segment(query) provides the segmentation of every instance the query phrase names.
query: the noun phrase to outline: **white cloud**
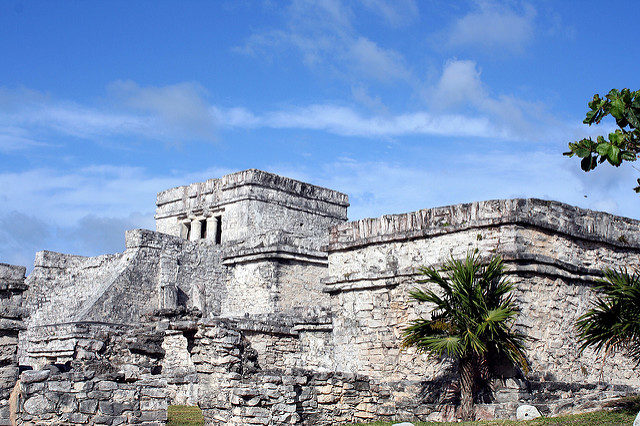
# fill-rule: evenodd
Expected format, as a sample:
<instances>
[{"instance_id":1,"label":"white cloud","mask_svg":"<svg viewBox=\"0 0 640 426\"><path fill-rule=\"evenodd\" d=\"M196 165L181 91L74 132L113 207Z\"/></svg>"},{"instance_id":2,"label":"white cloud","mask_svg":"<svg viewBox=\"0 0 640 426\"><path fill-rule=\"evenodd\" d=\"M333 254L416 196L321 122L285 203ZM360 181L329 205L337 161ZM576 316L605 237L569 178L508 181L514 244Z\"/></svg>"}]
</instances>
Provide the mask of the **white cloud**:
<instances>
[{"instance_id":1,"label":"white cloud","mask_svg":"<svg viewBox=\"0 0 640 426\"><path fill-rule=\"evenodd\" d=\"M215 139L216 124L206 101L204 89L193 83L182 83L161 87L141 87L130 81L118 81L109 86L111 97L107 97L100 108L62 100L55 100L48 96L33 91L0 89L0 151L9 152L33 147L51 145L48 141L52 133L86 139L99 140L117 136L134 137L173 143L193 140L210 141Z\"/></svg>"},{"instance_id":2,"label":"white cloud","mask_svg":"<svg viewBox=\"0 0 640 426\"><path fill-rule=\"evenodd\" d=\"M48 145L33 139L25 129L9 125L0 127L0 152L8 153L10 152L19 151L34 147L43 146Z\"/></svg>"},{"instance_id":3,"label":"white cloud","mask_svg":"<svg viewBox=\"0 0 640 426\"><path fill-rule=\"evenodd\" d=\"M379 113L388 114L388 109L384 104L379 96L370 95L368 89L361 85L351 86L351 93L354 100L368 109Z\"/></svg>"},{"instance_id":4,"label":"white cloud","mask_svg":"<svg viewBox=\"0 0 640 426\"><path fill-rule=\"evenodd\" d=\"M449 60L444 65L442 75L433 87L426 91L429 103L434 110L464 113L474 116L486 117L492 125L499 129L509 138L523 140L546 141L558 138L565 138L576 131L555 117L542 102L536 101L532 102L505 94L493 95L482 81L481 72L474 61L466 60Z\"/></svg>"},{"instance_id":5,"label":"white cloud","mask_svg":"<svg viewBox=\"0 0 640 426\"><path fill-rule=\"evenodd\" d=\"M204 89L193 83L182 83L160 87L142 87L131 81L116 82L109 86L110 97L103 101L100 108L51 99L45 96L35 97L21 105L13 104L10 108L0 102L0 151L9 152L38 146L51 145L50 141L61 135L69 135L98 142L134 137L165 142L212 140L217 128L262 128L316 130L343 136L374 137L389 137L411 135L461 136L521 140L548 140L559 135L582 134L590 129L576 130L558 122L541 103L525 101L509 95L492 96L481 80L481 74L474 61L452 60L445 64L441 77L426 93L430 108L410 111L390 112L379 97L370 95L363 85L352 85L352 97L367 108L368 114L352 106L331 103L293 106L271 111L252 111L244 107L224 108L208 103ZM392 69L397 62L389 60L376 66L366 67L372 70L384 70L380 76L403 72L402 68ZM369 51L377 52L378 47L363 39L357 43L363 47L359 54L366 56Z\"/></svg>"},{"instance_id":6,"label":"white cloud","mask_svg":"<svg viewBox=\"0 0 640 426\"><path fill-rule=\"evenodd\" d=\"M105 165L93 165L73 171L63 171L41 168L17 172L8 172L0 173L0 213L6 213L8 208L27 214L45 211L48 223L64 226L76 223L82 218L88 215L112 217L122 217L134 212L150 213L154 210L156 193L165 189L225 174L229 169L215 168L179 175L151 176L142 168L136 167Z\"/></svg>"},{"instance_id":7,"label":"white cloud","mask_svg":"<svg viewBox=\"0 0 640 426\"><path fill-rule=\"evenodd\" d=\"M351 43L347 55L354 69L361 75L366 75L373 79L384 81L390 78L394 78L409 81L411 78L411 74L405 66L403 56L392 50L382 48L375 43L363 37L359 37Z\"/></svg>"},{"instance_id":8,"label":"white cloud","mask_svg":"<svg viewBox=\"0 0 640 426\"><path fill-rule=\"evenodd\" d=\"M538 198L561 201L569 204L631 217L640 218L640 199L630 188L635 181L631 178L640 174L636 172L610 168L597 172L602 174L585 173L579 170L579 165L559 153L536 150L519 154L501 151L491 151L481 154L476 151L451 155L445 163L432 163L418 166L386 161L359 161L343 158L310 171L294 166L278 166L275 171L347 193L350 197L349 220L411 211L438 206L493 199L516 198Z\"/></svg>"},{"instance_id":9,"label":"white cloud","mask_svg":"<svg viewBox=\"0 0 640 426\"><path fill-rule=\"evenodd\" d=\"M209 112L209 106L205 98L207 94L203 87L195 83L181 83L159 87L142 87L132 81L116 81L109 86L109 90L127 105L146 114L157 117L168 128L164 131L194 136L205 140L212 139L215 133L216 125L213 117Z\"/></svg>"},{"instance_id":10,"label":"white cloud","mask_svg":"<svg viewBox=\"0 0 640 426\"><path fill-rule=\"evenodd\" d=\"M438 109L444 109L472 104L477 104L483 101L487 96L480 77L481 74L474 61L466 60L450 60L445 65L441 77L436 85L431 99L434 107Z\"/></svg>"},{"instance_id":11,"label":"white cloud","mask_svg":"<svg viewBox=\"0 0 640 426\"><path fill-rule=\"evenodd\" d=\"M44 249L87 255L94 255L124 250L124 230L143 227L154 229L155 194L164 189L221 176L233 171L222 168L212 168L191 173L159 176L149 175L143 168L106 165L92 165L70 172L47 169L35 169L19 172L0 174L0 261L30 266L35 252Z\"/></svg>"},{"instance_id":12,"label":"white cloud","mask_svg":"<svg viewBox=\"0 0 640 426\"><path fill-rule=\"evenodd\" d=\"M521 9L517 10L507 3L481 0L477 4L477 8L473 11L455 21L452 26L441 34L445 41L445 45L452 48L463 47L481 48L496 53L507 52L522 52L532 40L534 36L534 20L536 16L536 11L529 3L523 3Z\"/></svg>"},{"instance_id":13,"label":"white cloud","mask_svg":"<svg viewBox=\"0 0 640 426\"><path fill-rule=\"evenodd\" d=\"M380 16L390 25L397 27L405 26L413 23L419 19L419 10L415 1L411 0L395 0L391 1L385 0L361 0L361 2L364 6Z\"/></svg>"},{"instance_id":14,"label":"white cloud","mask_svg":"<svg viewBox=\"0 0 640 426\"><path fill-rule=\"evenodd\" d=\"M419 84L399 52L382 46L357 32L352 24L354 4L346 4L338 0L326 0L321 2L303 1L295 1L286 9L287 25L285 29L269 29L256 32L247 39L244 45L235 49L240 52L252 55L260 55L271 58L274 53L287 53L292 49L300 54L305 65L354 82L360 82L363 78L381 82L393 82L404 81L413 85ZM417 9L412 1L402 1L397 4L374 0L363 2L367 8L376 12L395 25L400 25L402 20L413 19L417 16Z\"/></svg>"},{"instance_id":15,"label":"white cloud","mask_svg":"<svg viewBox=\"0 0 640 426\"><path fill-rule=\"evenodd\" d=\"M291 129L302 129L323 131L344 136L377 137L412 135L471 136L489 138L503 138L508 135L494 127L487 119L454 114L433 114L423 111L394 115L384 115L364 116L351 108L343 106L320 104L306 107L268 112L258 115L244 109L235 108L228 110L214 108L213 111L221 125L232 127Z\"/></svg>"},{"instance_id":16,"label":"white cloud","mask_svg":"<svg viewBox=\"0 0 640 426\"><path fill-rule=\"evenodd\" d=\"M98 136L137 134L141 134L149 136L155 135L158 123L153 117L147 117L131 114L103 111L93 108L66 102L55 104L42 104L32 109L24 111L19 115L12 116L16 123L29 126L33 126L40 129L53 129L60 133L82 138L94 138Z\"/></svg>"}]
</instances>

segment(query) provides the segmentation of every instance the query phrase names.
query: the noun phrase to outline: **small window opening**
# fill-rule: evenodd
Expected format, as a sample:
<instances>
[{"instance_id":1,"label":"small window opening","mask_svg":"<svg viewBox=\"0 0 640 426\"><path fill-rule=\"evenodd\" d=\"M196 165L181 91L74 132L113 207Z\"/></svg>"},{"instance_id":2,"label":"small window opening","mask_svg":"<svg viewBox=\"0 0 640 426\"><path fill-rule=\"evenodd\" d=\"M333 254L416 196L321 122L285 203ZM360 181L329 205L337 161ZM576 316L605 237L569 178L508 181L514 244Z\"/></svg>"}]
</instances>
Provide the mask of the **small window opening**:
<instances>
[{"instance_id":1,"label":"small window opening","mask_svg":"<svg viewBox=\"0 0 640 426\"><path fill-rule=\"evenodd\" d=\"M200 222L201 228L200 237L201 239L205 239L207 235L207 221L205 220L201 220Z\"/></svg>"},{"instance_id":2,"label":"small window opening","mask_svg":"<svg viewBox=\"0 0 640 426\"><path fill-rule=\"evenodd\" d=\"M215 243L217 244L221 244L222 228L222 216L216 216L215 221L216 219L216 228Z\"/></svg>"},{"instance_id":3,"label":"small window opening","mask_svg":"<svg viewBox=\"0 0 640 426\"><path fill-rule=\"evenodd\" d=\"M185 235L186 233L185 239L190 239L191 229L191 224L189 223L185 223L186 231Z\"/></svg>"}]
</instances>

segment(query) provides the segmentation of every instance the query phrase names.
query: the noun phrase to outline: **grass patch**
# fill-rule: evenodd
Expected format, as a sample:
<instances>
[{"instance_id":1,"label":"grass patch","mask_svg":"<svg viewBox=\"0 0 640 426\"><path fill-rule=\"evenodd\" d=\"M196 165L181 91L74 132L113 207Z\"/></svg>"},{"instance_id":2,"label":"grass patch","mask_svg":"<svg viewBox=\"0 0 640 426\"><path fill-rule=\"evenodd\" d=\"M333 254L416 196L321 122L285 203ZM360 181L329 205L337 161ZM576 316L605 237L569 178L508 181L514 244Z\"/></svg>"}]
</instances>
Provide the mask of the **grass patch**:
<instances>
[{"instance_id":1,"label":"grass patch","mask_svg":"<svg viewBox=\"0 0 640 426\"><path fill-rule=\"evenodd\" d=\"M534 426L545 425L568 426L588 426L597 425L608 426L631 425L640 410L640 395L621 398L606 404L609 409L583 414L541 418L528 421L499 420L491 421L465 422L454 423L432 422L413 422L417 426L453 425L460 426L482 425L491 426L515 426L519 425ZM168 421L167 426L204 426L203 412L197 406L175 405L168 408ZM348 423L343 425L389 426L400 421L392 422Z\"/></svg>"},{"instance_id":2,"label":"grass patch","mask_svg":"<svg viewBox=\"0 0 640 426\"><path fill-rule=\"evenodd\" d=\"M498 420L492 421L464 422L454 423L432 422L412 422L417 426L450 425L456 424L460 426L467 425L514 426L519 425L536 426L540 425L573 426L589 426L596 425L609 426L632 425L636 416L640 410L640 395L621 398L606 404L609 409L590 413L552 417L545 417L527 421ZM358 423L357 425L382 426L389 426L400 421L386 422ZM352 423L344 425L356 425Z\"/></svg>"},{"instance_id":3,"label":"grass patch","mask_svg":"<svg viewBox=\"0 0 640 426\"><path fill-rule=\"evenodd\" d=\"M199 407L195 406L178 405L168 406L168 419L167 426L200 426L204 425L204 421L203 414Z\"/></svg>"}]
</instances>

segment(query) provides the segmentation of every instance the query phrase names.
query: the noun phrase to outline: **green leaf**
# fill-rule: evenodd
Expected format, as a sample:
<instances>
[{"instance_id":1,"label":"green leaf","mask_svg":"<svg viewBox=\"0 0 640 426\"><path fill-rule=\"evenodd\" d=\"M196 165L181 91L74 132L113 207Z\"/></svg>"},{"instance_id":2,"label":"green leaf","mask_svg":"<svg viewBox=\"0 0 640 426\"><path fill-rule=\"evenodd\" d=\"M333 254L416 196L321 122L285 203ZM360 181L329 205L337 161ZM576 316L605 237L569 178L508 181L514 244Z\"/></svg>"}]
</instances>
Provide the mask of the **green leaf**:
<instances>
[{"instance_id":1,"label":"green leaf","mask_svg":"<svg viewBox=\"0 0 640 426\"><path fill-rule=\"evenodd\" d=\"M587 172L595 168L597 164L596 161L596 157L590 156L583 158L581 162L581 168L586 172Z\"/></svg>"},{"instance_id":2,"label":"green leaf","mask_svg":"<svg viewBox=\"0 0 640 426\"><path fill-rule=\"evenodd\" d=\"M624 105L623 101L619 98L617 98L613 100L612 99L610 112L613 117L617 119L621 119L624 118Z\"/></svg>"},{"instance_id":3,"label":"green leaf","mask_svg":"<svg viewBox=\"0 0 640 426\"><path fill-rule=\"evenodd\" d=\"M597 145L596 149L597 153L604 157L608 156L610 151L611 145L611 144L605 142Z\"/></svg>"},{"instance_id":4,"label":"green leaf","mask_svg":"<svg viewBox=\"0 0 640 426\"><path fill-rule=\"evenodd\" d=\"M628 109L626 115L627 121L629 122L632 128L640 128L640 120L636 114L636 112L631 109Z\"/></svg>"},{"instance_id":5,"label":"green leaf","mask_svg":"<svg viewBox=\"0 0 640 426\"><path fill-rule=\"evenodd\" d=\"M621 151L617 146L611 146L608 157L610 163L616 167L620 165L621 163L621 159L620 155Z\"/></svg>"},{"instance_id":6,"label":"green leaf","mask_svg":"<svg viewBox=\"0 0 640 426\"><path fill-rule=\"evenodd\" d=\"M622 134L618 131L620 130L616 130L615 132L609 134L609 139L611 144L615 144L618 145L622 140Z\"/></svg>"},{"instance_id":7,"label":"green leaf","mask_svg":"<svg viewBox=\"0 0 640 426\"><path fill-rule=\"evenodd\" d=\"M591 150L588 149L583 147L578 147L574 149L573 153L578 156L578 157L583 158L590 155L591 154Z\"/></svg>"}]
</instances>

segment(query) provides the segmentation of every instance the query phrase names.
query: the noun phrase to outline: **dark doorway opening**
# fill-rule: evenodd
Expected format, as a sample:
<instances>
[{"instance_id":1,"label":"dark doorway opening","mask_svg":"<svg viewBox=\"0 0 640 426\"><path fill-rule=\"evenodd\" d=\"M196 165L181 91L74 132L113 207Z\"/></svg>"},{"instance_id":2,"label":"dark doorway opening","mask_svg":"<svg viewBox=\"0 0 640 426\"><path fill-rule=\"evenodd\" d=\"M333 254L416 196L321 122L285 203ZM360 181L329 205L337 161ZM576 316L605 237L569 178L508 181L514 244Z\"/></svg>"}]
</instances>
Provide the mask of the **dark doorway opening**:
<instances>
[{"instance_id":1,"label":"dark doorway opening","mask_svg":"<svg viewBox=\"0 0 640 426\"><path fill-rule=\"evenodd\" d=\"M207 222L206 220L202 220L200 221L201 227L200 238L202 239L206 239L207 233Z\"/></svg>"},{"instance_id":2,"label":"dark doorway opening","mask_svg":"<svg viewBox=\"0 0 640 426\"><path fill-rule=\"evenodd\" d=\"M215 217L216 223L216 228L215 243L217 244L221 244L222 228L222 216L217 216Z\"/></svg>"}]
</instances>

